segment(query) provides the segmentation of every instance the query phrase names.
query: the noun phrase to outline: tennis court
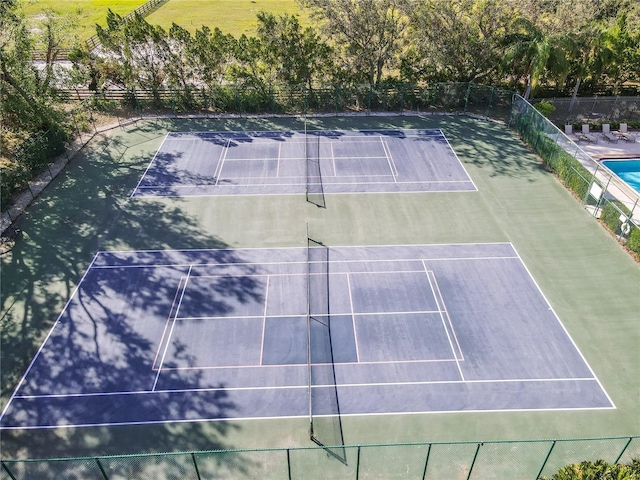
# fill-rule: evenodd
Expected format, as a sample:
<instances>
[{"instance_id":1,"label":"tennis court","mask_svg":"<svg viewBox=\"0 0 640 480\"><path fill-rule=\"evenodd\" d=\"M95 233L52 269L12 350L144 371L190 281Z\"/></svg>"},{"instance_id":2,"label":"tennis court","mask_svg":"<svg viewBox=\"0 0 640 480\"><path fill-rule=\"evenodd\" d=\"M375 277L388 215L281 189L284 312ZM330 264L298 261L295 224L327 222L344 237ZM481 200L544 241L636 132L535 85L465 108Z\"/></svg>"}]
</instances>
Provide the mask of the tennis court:
<instances>
[{"instance_id":1,"label":"tennis court","mask_svg":"<svg viewBox=\"0 0 640 480\"><path fill-rule=\"evenodd\" d=\"M279 195L304 193L309 185L321 184L326 193L457 191L476 191L475 187L441 129L410 130L369 130L351 131L329 130L303 132L297 131L233 132L172 132L167 134L131 196L139 196Z\"/></svg>"},{"instance_id":2,"label":"tennis court","mask_svg":"<svg viewBox=\"0 0 640 480\"><path fill-rule=\"evenodd\" d=\"M336 414L346 415L475 411L579 409L610 409L614 406L510 243L397 246L328 247L313 242L310 247L206 250L98 252L0 418L2 429L161 423L250 418L301 417L310 415L310 390L314 416Z\"/></svg>"},{"instance_id":3,"label":"tennis court","mask_svg":"<svg viewBox=\"0 0 640 480\"><path fill-rule=\"evenodd\" d=\"M451 472L437 478L466 478L479 442L474 479L481 465L508 478L525 477L512 469L518 452L533 452L523 463L534 478L552 446L546 443L520 444L512 440L629 437L638 432L638 265L505 125L458 115L308 118L314 132L352 132L356 138L369 139L367 132L443 131L456 154L475 188L461 191L372 194L373 184L351 185L368 193L327 195L326 208L316 208L331 187L327 159L290 139L304 140L304 118L162 118L139 121L98 135L37 199L19 224L22 234L2 261L2 412L0 438L3 460L167 452L223 451L197 463L201 475L235 478L287 478L287 460L291 449L292 478L328 477L346 461L363 476L402 477L412 461L420 477L430 450L428 476L441 464ZM301 169L322 165L320 184L310 168L299 176L298 194L282 194L278 186L263 187L266 194L179 196L178 182L165 189L174 196L148 197L136 185L151 171L174 131L198 138L202 132L238 132L287 132L282 149L296 148ZM116 457L102 463L110 478L185 478L194 456L185 453L184 464L159 455L144 459ZM77 461L8 465L17 478L92 478ZM615 458L624 445L611 440L611 456L592 442L557 443L548 469L566 464L564 451L573 450L578 461L593 455ZM390 446L357 451L350 444ZM398 134L399 145L419 143ZM260 449L258 453L226 453L233 450ZM396 167L405 160L391 149ZM637 452L637 440L632 440L629 456ZM250 142L266 140L247 133ZM260 158L256 148L246 154Z\"/></svg>"}]
</instances>

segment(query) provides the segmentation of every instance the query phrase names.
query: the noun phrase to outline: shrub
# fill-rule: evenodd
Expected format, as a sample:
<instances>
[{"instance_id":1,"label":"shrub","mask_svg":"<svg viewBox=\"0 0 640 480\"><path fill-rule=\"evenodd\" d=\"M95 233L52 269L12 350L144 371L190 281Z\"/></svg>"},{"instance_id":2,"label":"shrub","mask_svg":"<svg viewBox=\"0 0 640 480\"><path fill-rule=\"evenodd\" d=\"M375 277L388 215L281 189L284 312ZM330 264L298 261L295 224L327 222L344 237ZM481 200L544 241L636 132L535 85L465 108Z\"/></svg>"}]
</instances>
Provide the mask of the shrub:
<instances>
[{"instance_id":1,"label":"shrub","mask_svg":"<svg viewBox=\"0 0 640 480\"><path fill-rule=\"evenodd\" d=\"M640 461L636 458L629 464L610 464L602 459L595 462L589 461L585 461L578 464L568 465L562 468L550 478L553 480L634 480L640 480Z\"/></svg>"},{"instance_id":2,"label":"shrub","mask_svg":"<svg viewBox=\"0 0 640 480\"><path fill-rule=\"evenodd\" d=\"M556 109L554 105L549 101L543 100L533 106L537 110L543 115L546 117L548 117L555 112Z\"/></svg>"},{"instance_id":3,"label":"shrub","mask_svg":"<svg viewBox=\"0 0 640 480\"><path fill-rule=\"evenodd\" d=\"M627 241L626 246L632 251L640 255L640 229L634 226L633 225Z\"/></svg>"},{"instance_id":4,"label":"shrub","mask_svg":"<svg viewBox=\"0 0 640 480\"><path fill-rule=\"evenodd\" d=\"M622 214L629 216L630 210L621 202L617 200L610 200L612 201L607 201L604 207L600 218L605 225L614 233L618 235L621 233L620 228L622 224L619 217Z\"/></svg>"}]
</instances>

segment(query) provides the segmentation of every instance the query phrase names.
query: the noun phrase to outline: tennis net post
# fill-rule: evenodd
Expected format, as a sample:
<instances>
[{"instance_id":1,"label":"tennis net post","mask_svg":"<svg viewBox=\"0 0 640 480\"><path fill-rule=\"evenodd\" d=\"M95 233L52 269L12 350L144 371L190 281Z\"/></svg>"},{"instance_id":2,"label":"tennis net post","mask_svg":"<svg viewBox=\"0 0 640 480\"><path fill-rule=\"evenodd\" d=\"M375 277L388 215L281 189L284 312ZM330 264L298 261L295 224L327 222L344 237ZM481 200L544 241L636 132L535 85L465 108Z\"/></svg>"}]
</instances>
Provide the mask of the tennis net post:
<instances>
[{"instance_id":1,"label":"tennis net post","mask_svg":"<svg viewBox=\"0 0 640 480\"><path fill-rule=\"evenodd\" d=\"M307 129L306 118L305 120L305 150L306 172L306 198L307 202L311 203L321 208L326 208L320 161L320 135L310 134Z\"/></svg>"}]
</instances>

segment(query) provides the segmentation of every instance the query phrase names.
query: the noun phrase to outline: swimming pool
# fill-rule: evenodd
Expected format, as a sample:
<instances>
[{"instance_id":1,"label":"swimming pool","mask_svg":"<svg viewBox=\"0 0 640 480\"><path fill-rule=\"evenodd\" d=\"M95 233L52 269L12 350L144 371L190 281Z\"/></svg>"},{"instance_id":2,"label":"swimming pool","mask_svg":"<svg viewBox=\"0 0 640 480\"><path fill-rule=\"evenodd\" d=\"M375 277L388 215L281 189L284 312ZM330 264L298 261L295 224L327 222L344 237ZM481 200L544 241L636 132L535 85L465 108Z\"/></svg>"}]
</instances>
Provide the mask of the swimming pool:
<instances>
[{"instance_id":1,"label":"swimming pool","mask_svg":"<svg viewBox=\"0 0 640 480\"><path fill-rule=\"evenodd\" d=\"M640 158L630 158L628 159L609 159L602 161L602 164L614 173L640 195Z\"/></svg>"}]
</instances>

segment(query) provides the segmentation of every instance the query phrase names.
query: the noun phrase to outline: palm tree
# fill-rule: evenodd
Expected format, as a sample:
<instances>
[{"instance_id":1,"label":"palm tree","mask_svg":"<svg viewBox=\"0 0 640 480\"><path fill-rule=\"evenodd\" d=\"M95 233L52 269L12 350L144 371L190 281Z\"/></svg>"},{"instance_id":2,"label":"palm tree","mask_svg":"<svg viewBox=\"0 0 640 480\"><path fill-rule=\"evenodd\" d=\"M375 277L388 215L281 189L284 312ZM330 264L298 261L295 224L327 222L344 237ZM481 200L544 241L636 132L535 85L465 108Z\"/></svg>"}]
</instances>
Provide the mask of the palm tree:
<instances>
[{"instance_id":1,"label":"palm tree","mask_svg":"<svg viewBox=\"0 0 640 480\"><path fill-rule=\"evenodd\" d=\"M530 95L535 89L544 74L556 80L560 85L564 83L571 69L571 64L569 60L569 54L573 47L570 37L564 34L547 35L529 20L523 17L518 17L511 24L510 33L505 36L506 50L502 64L502 68L505 73L525 80L527 85L524 98L528 99Z\"/></svg>"}]
</instances>

